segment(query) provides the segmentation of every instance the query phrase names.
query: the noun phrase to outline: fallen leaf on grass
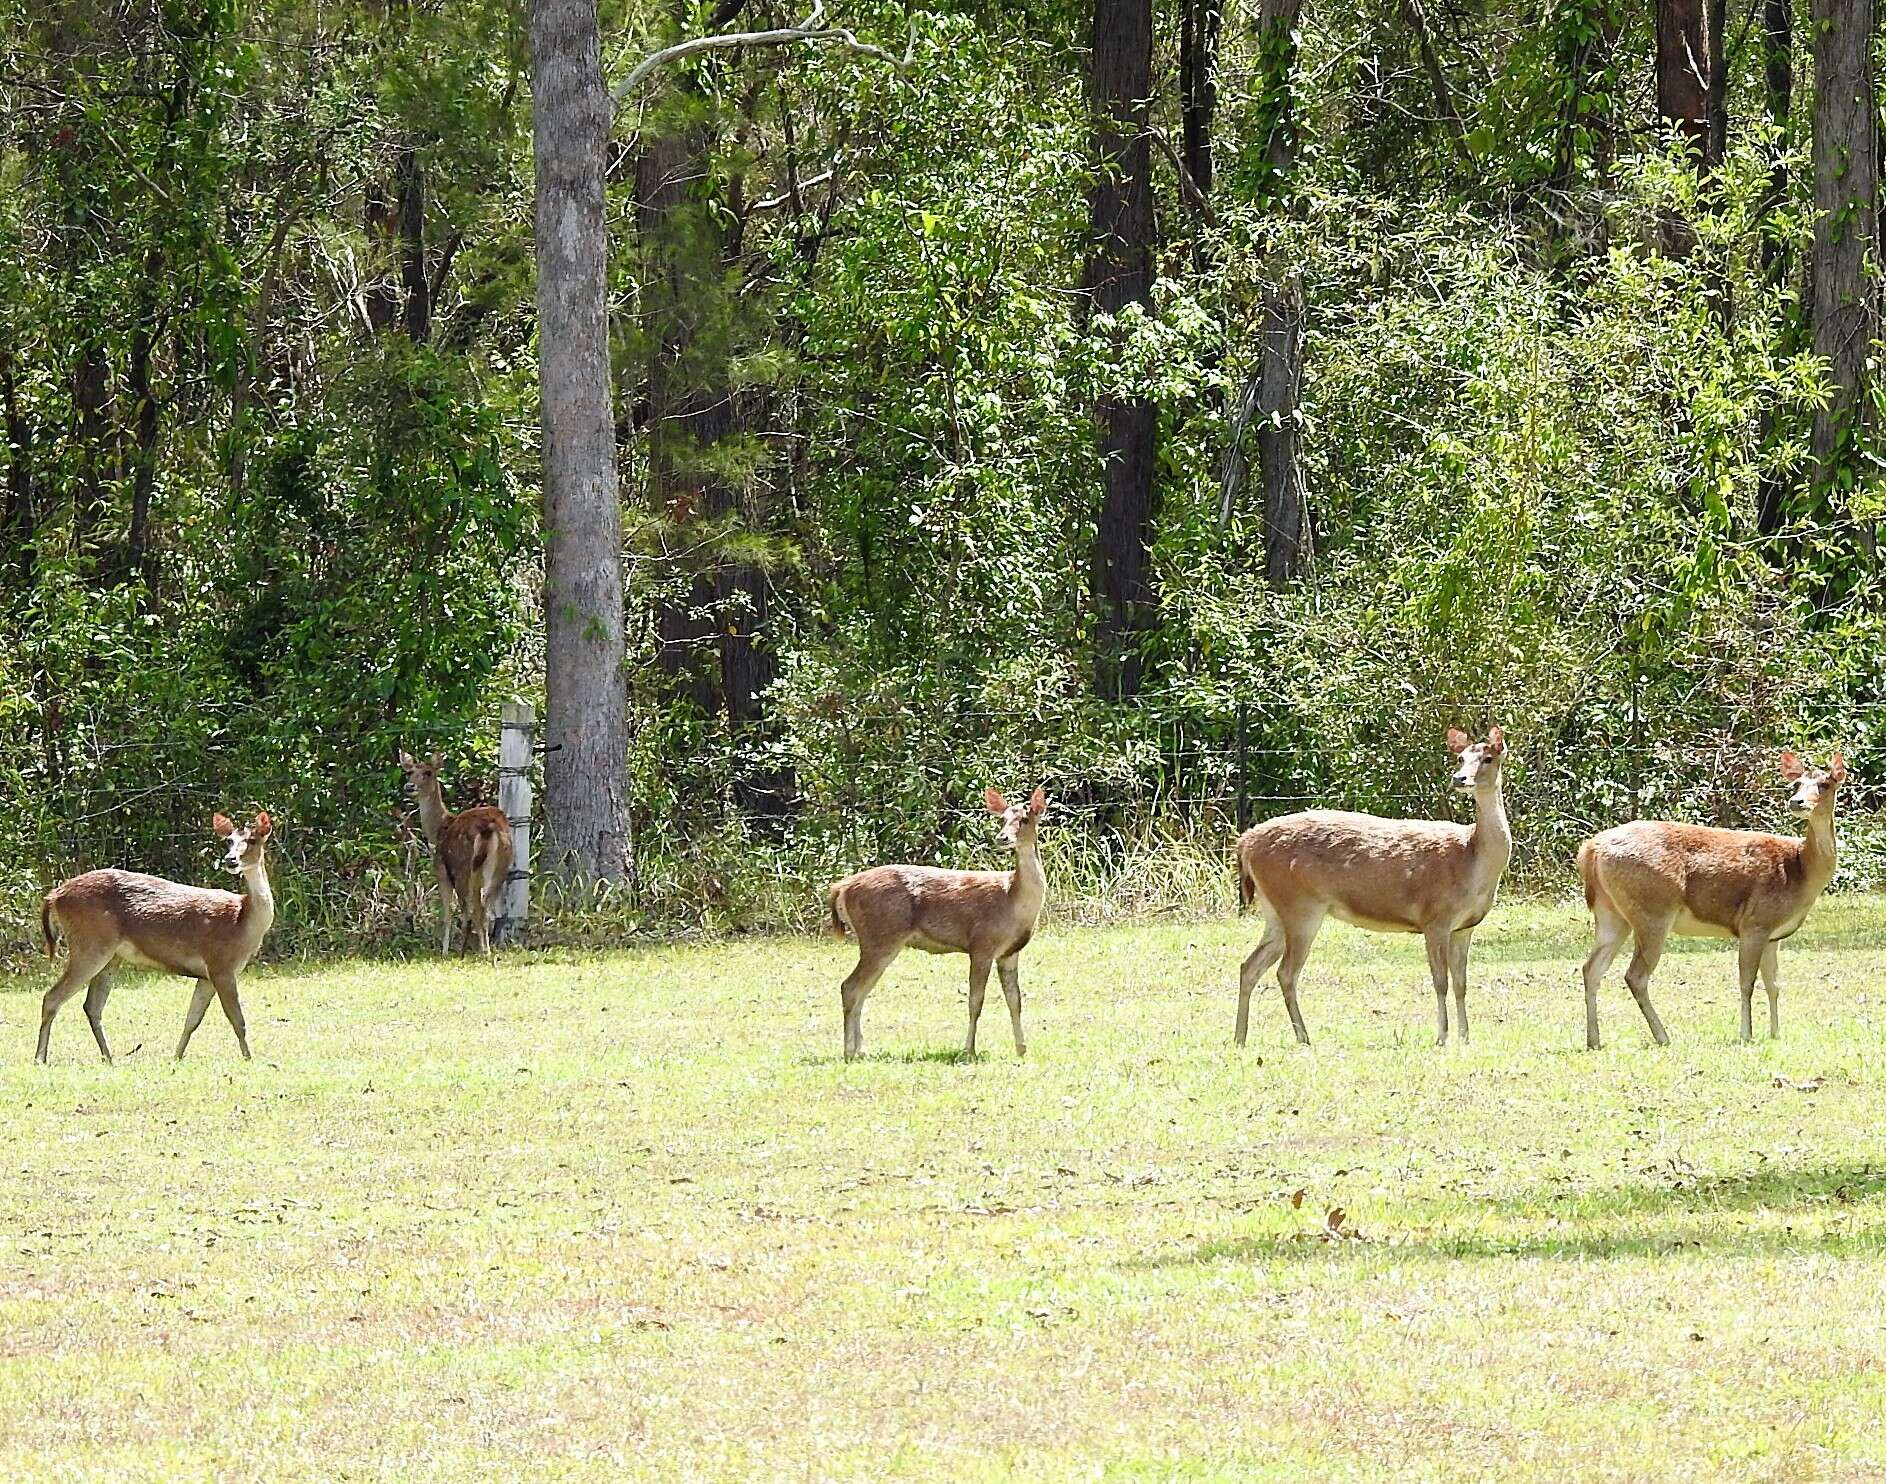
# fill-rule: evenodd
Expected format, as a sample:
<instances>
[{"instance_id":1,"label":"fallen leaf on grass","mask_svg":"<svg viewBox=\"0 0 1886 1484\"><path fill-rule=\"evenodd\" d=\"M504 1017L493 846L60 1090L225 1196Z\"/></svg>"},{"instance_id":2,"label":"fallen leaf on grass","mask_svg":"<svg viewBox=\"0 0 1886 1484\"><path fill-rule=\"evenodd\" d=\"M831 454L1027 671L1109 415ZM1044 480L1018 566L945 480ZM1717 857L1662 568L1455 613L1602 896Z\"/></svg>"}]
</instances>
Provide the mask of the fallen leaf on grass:
<instances>
[{"instance_id":1,"label":"fallen leaf on grass","mask_svg":"<svg viewBox=\"0 0 1886 1484\"><path fill-rule=\"evenodd\" d=\"M1808 1093L1818 1092L1824 1085L1825 1079L1822 1075L1797 1081L1778 1074L1772 1078L1771 1085L1778 1089L1785 1089Z\"/></svg>"},{"instance_id":2,"label":"fallen leaf on grass","mask_svg":"<svg viewBox=\"0 0 1886 1484\"><path fill-rule=\"evenodd\" d=\"M1300 1188L1289 1196L1290 1203L1293 1209L1300 1209L1307 1195L1307 1191Z\"/></svg>"}]
</instances>

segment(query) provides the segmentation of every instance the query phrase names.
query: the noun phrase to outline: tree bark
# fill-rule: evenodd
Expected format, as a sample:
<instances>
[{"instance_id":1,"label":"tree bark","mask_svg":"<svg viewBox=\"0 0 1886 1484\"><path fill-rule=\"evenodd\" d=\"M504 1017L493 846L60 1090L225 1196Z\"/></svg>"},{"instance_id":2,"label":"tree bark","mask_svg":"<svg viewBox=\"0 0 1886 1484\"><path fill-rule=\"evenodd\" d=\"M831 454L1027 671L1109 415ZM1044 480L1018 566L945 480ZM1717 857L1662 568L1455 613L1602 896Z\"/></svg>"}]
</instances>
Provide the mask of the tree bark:
<instances>
[{"instance_id":1,"label":"tree bark","mask_svg":"<svg viewBox=\"0 0 1886 1484\"><path fill-rule=\"evenodd\" d=\"M1662 119L1678 127L1699 165L1707 158L1709 147L1709 101L1712 51L1708 23L1712 0L1658 0L1656 22L1657 105Z\"/></svg>"},{"instance_id":2,"label":"tree bark","mask_svg":"<svg viewBox=\"0 0 1886 1484\"><path fill-rule=\"evenodd\" d=\"M597 0L529 0L531 54L539 354L543 425L546 667L545 790L548 833L547 863L595 879L619 879L627 869L627 735L620 527L606 297L605 144L613 110L602 75Z\"/></svg>"},{"instance_id":3,"label":"tree bark","mask_svg":"<svg viewBox=\"0 0 1886 1484\"><path fill-rule=\"evenodd\" d=\"M4 426L7 460L6 502L0 509L0 574L13 586L24 587L33 572L38 521L36 483L33 474L33 430L21 406L12 348L0 343L0 425Z\"/></svg>"},{"instance_id":4,"label":"tree bark","mask_svg":"<svg viewBox=\"0 0 1886 1484\"><path fill-rule=\"evenodd\" d=\"M1875 117L1872 56L1874 0L1812 0L1810 11L1816 84L1813 150L1815 225L1810 272L1812 349L1829 364L1832 393L1827 405L1815 413L1809 440L1820 504L1824 509L1834 488L1858 480L1857 460L1866 440L1866 359L1876 332L1876 313L1865 271L1876 228L1878 130Z\"/></svg>"},{"instance_id":5,"label":"tree bark","mask_svg":"<svg viewBox=\"0 0 1886 1484\"><path fill-rule=\"evenodd\" d=\"M1149 102L1152 89L1152 0L1094 0L1091 75L1096 175L1091 197L1091 244L1084 285L1092 311L1112 315L1131 303L1150 304L1153 265L1154 209L1150 175ZM1151 565L1151 545L1157 517L1155 463L1157 411L1150 397L1102 394L1095 410L1104 486L1094 554L1094 585L1098 611L1095 678L1098 691L1123 699L1136 695L1143 681L1142 636L1156 621L1158 601Z\"/></svg>"}]
</instances>

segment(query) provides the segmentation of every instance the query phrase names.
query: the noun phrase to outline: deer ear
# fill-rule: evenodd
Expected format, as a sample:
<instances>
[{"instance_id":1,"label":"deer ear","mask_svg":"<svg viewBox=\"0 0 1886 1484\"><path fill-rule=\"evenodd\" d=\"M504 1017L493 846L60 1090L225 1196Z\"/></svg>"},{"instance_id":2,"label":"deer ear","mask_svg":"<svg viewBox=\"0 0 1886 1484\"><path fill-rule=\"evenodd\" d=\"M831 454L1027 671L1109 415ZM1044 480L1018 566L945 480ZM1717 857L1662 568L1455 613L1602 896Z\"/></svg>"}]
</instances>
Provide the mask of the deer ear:
<instances>
[{"instance_id":1,"label":"deer ear","mask_svg":"<svg viewBox=\"0 0 1886 1484\"><path fill-rule=\"evenodd\" d=\"M985 789L984 798L985 806L991 814L1000 815L1006 813L1008 806L1006 799L999 790L990 787Z\"/></svg>"},{"instance_id":2,"label":"deer ear","mask_svg":"<svg viewBox=\"0 0 1886 1484\"><path fill-rule=\"evenodd\" d=\"M404 769L409 771L417 767L416 759L406 750L400 749L398 756L399 765Z\"/></svg>"},{"instance_id":3,"label":"deer ear","mask_svg":"<svg viewBox=\"0 0 1886 1484\"><path fill-rule=\"evenodd\" d=\"M234 825L228 816L219 812L213 816L212 827L214 833L220 837L228 837L234 833Z\"/></svg>"},{"instance_id":4,"label":"deer ear","mask_svg":"<svg viewBox=\"0 0 1886 1484\"><path fill-rule=\"evenodd\" d=\"M442 755L436 751L431 754L429 761L430 766L435 772L441 768L442 764Z\"/></svg>"},{"instance_id":5,"label":"deer ear","mask_svg":"<svg viewBox=\"0 0 1886 1484\"><path fill-rule=\"evenodd\" d=\"M1489 741L1496 755L1503 753L1505 746L1505 739L1503 729L1495 724L1489 731Z\"/></svg>"},{"instance_id":6,"label":"deer ear","mask_svg":"<svg viewBox=\"0 0 1886 1484\"><path fill-rule=\"evenodd\" d=\"M1782 777L1789 782L1797 781L1803 774L1805 770L1800 760L1792 750L1784 750L1780 758L1779 767Z\"/></svg>"},{"instance_id":7,"label":"deer ear","mask_svg":"<svg viewBox=\"0 0 1886 1484\"><path fill-rule=\"evenodd\" d=\"M1836 786L1844 782L1846 775L1846 769L1843 752L1836 750L1832 757L1829 769L1829 776Z\"/></svg>"},{"instance_id":8,"label":"deer ear","mask_svg":"<svg viewBox=\"0 0 1886 1484\"><path fill-rule=\"evenodd\" d=\"M1449 728L1446 735L1446 745L1449 752L1456 755L1462 753L1470 744L1470 740L1466 734L1457 728Z\"/></svg>"},{"instance_id":9,"label":"deer ear","mask_svg":"<svg viewBox=\"0 0 1886 1484\"><path fill-rule=\"evenodd\" d=\"M258 812L251 833L254 838L265 838L272 832L272 820L266 809Z\"/></svg>"},{"instance_id":10,"label":"deer ear","mask_svg":"<svg viewBox=\"0 0 1886 1484\"><path fill-rule=\"evenodd\" d=\"M1047 806L1047 800L1044 787L1038 786L1031 796L1029 803L1029 812L1038 819L1043 815Z\"/></svg>"}]
</instances>

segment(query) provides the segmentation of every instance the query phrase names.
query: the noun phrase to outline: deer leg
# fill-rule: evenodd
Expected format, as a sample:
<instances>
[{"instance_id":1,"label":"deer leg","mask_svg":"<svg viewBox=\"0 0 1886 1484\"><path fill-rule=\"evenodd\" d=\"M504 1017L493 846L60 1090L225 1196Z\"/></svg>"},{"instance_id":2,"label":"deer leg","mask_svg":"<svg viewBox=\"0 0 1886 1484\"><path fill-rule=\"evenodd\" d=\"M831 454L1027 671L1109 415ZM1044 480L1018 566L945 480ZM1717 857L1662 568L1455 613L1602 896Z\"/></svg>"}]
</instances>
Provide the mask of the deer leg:
<instances>
[{"instance_id":1,"label":"deer leg","mask_svg":"<svg viewBox=\"0 0 1886 1484\"><path fill-rule=\"evenodd\" d=\"M898 948L892 948L888 951L866 949L861 946L859 962L843 982L841 988L845 1059L850 1061L862 1053L861 1019L863 1003L890 962L897 956Z\"/></svg>"},{"instance_id":2,"label":"deer leg","mask_svg":"<svg viewBox=\"0 0 1886 1484\"><path fill-rule=\"evenodd\" d=\"M1322 923L1322 913L1318 912L1294 924L1285 924L1285 944L1278 970L1278 982L1297 1041L1301 1046L1311 1043L1300 1012L1297 994L1298 978Z\"/></svg>"},{"instance_id":3,"label":"deer leg","mask_svg":"<svg viewBox=\"0 0 1886 1484\"><path fill-rule=\"evenodd\" d=\"M1472 929L1463 929L1453 932L1450 942L1449 966L1455 1005L1455 1019L1460 1040L1466 1043L1470 1038L1467 1008L1467 992L1466 973Z\"/></svg>"},{"instance_id":4,"label":"deer leg","mask_svg":"<svg viewBox=\"0 0 1886 1484\"><path fill-rule=\"evenodd\" d=\"M1445 924L1427 929L1424 935L1436 1000L1437 1030L1436 1046L1445 1046L1449 1033L1447 1002L1449 986L1449 963L1451 932Z\"/></svg>"},{"instance_id":5,"label":"deer leg","mask_svg":"<svg viewBox=\"0 0 1886 1484\"><path fill-rule=\"evenodd\" d=\"M92 978L84 1003L84 1010L103 1059L108 1065L113 1060L103 1028L102 1016L111 989L110 972L108 968L97 972Z\"/></svg>"},{"instance_id":6,"label":"deer leg","mask_svg":"<svg viewBox=\"0 0 1886 1484\"><path fill-rule=\"evenodd\" d=\"M1265 933L1258 946L1241 964L1239 979L1239 995L1233 1043L1241 1048L1246 1042L1252 992L1263 976L1283 956L1286 940L1281 923L1267 908Z\"/></svg>"},{"instance_id":7,"label":"deer leg","mask_svg":"<svg viewBox=\"0 0 1886 1484\"><path fill-rule=\"evenodd\" d=\"M245 1061L252 1059L250 1049L246 1039L246 1025L238 997L237 980L232 976L214 980L214 987L219 1001L237 1039L241 1056Z\"/></svg>"},{"instance_id":8,"label":"deer leg","mask_svg":"<svg viewBox=\"0 0 1886 1484\"><path fill-rule=\"evenodd\" d=\"M35 1059L37 1063L46 1064L49 1059L49 1040L52 1023L60 1008L82 988L109 962L109 956L101 960L84 959L75 954L68 959L65 969L43 997L41 1017Z\"/></svg>"},{"instance_id":9,"label":"deer leg","mask_svg":"<svg viewBox=\"0 0 1886 1484\"><path fill-rule=\"evenodd\" d=\"M198 978L187 1012L183 1030L175 1054L177 1061L183 1059L189 1042L205 1013L213 993L213 987L209 978Z\"/></svg>"},{"instance_id":10,"label":"deer leg","mask_svg":"<svg viewBox=\"0 0 1886 1484\"><path fill-rule=\"evenodd\" d=\"M1630 934L1629 923L1619 914L1601 903L1594 910L1595 941L1583 968L1587 1049L1596 1050L1601 1046L1598 1016L1598 991L1603 976Z\"/></svg>"},{"instance_id":11,"label":"deer leg","mask_svg":"<svg viewBox=\"0 0 1886 1484\"><path fill-rule=\"evenodd\" d=\"M985 996L986 984L991 965L989 958L971 954L969 980L968 1027L964 1054L966 1059L973 1059L976 1053L976 1031Z\"/></svg>"},{"instance_id":12,"label":"deer leg","mask_svg":"<svg viewBox=\"0 0 1886 1484\"><path fill-rule=\"evenodd\" d=\"M1019 981L1017 956L1012 955L996 964L1002 988L1009 1010L1016 1055L1020 1057L1025 1056L1026 1048L1022 1026L1022 1000Z\"/></svg>"},{"instance_id":13,"label":"deer leg","mask_svg":"<svg viewBox=\"0 0 1886 1484\"><path fill-rule=\"evenodd\" d=\"M1740 1006L1740 1041L1746 1044L1753 1041L1752 1012L1752 1001L1756 979L1771 944L1765 930L1759 930L1759 935L1752 933L1739 940L1738 955Z\"/></svg>"},{"instance_id":14,"label":"deer leg","mask_svg":"<svg viewBox=\"0 0 1886 1484\"><path fill-rule=\"evenodd\" d=\"M437 874L441 921L441 954L450 954L454 909L454 891L446 874L441 868Z\"/></svg>"},{"instance_id":15,"label":"deer leg","mask_svg":"<svg viewBox=\"0 0 1886 1484\"><path fill-rule=\"evenodd\" d=\"M1669 1045L1667 1033L1649 997L1648 986L1650 977L1661 956L1670 924L1667 920L1663 922L1638 924L1635 929L1635 950L1625 975L1626 983L1644 1016L1654 1040L1660 1047Z\"/></svg>"},{"instance_id":16,"label":"deer leg","mask_svg":"<svg viewBox=\"0 0 1886 1484\"><path fill-rule=\"evenodd\" d=\"M1768 1001L1771 1040L1779 1037L1778 1007L1780 991L1777 946L1773 940L1766 945L1761 962L1761 973Z\"/></svg>"}]
</instances>

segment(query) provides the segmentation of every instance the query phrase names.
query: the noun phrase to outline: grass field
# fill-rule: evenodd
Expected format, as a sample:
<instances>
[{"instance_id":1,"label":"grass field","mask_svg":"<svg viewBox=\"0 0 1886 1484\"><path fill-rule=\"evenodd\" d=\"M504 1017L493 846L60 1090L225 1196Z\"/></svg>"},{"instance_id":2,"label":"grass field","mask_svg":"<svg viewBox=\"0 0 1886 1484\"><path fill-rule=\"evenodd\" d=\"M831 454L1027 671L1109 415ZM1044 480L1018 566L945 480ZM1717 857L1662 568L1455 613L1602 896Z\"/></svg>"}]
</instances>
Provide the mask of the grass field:
<instances>
[{"instance_id":1,"label":"grass field","mask_svg":"<svg viewBox=\"0 0 1886 1484\"><path fill-rule=\"evenodd\" d=\"M840 946L788 938L503 959L499 966L352 963L257 970L243 985L256 1063L243 1065L214 1006L181 1068L167 1060L189 992L184 980L124 980L109 1006L118 1066L99 1065L76 1001L57 1023L50 1070L29 1065L41 980L6 982L0 1277L0 1479L958 1478L975 1479L1853 1479L1886 1477L1886 901L1828 900L1783 954L1783 1040L1737 1046L1732 952L1719 944L1672 951L1654 987L1675 1044L1656 1051L1620 981L1607 987L1604 1051L1582 1050L1580 910L1503 904L1476 943L1473 1045L1435 1050L1421 944L1329 928L1304 977L1312 1048L1297 1050L1273 988L1261 994L1246 1052L1230 1048L1236 966L1256 928L1230 920L1045 932L1022 960L1031 1055L1017 1065L992 991L978 1064L960 1063L963 960L905 955L866 1007L866 1060L842 1063L836 982L850 963Z\"/></svg>"}]
</instances>

